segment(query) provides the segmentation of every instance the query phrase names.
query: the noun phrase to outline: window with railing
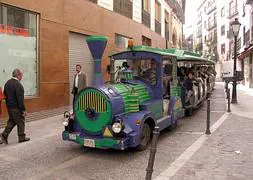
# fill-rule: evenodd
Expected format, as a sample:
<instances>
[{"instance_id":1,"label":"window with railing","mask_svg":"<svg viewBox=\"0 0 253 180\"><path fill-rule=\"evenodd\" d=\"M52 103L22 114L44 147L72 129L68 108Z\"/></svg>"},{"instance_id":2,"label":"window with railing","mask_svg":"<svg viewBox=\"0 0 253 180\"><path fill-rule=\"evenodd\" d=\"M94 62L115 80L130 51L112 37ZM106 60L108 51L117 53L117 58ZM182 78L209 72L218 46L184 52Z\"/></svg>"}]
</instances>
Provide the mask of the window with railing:
<instances>
[{"instance_id":1,"label":"window with railing","mask_svg":"<svg viewBox=\"0 0 253 180\"><path fill-rule=\"evenodd\" d=\"M221 17L224 17L225 15L225 7L221 8Z\"/></svg>"},{"instance_id":2,"label":"window with railing","mask_svg":"<svg viewBox=\"0 0 253 180\"><path fill-rule=\"evenodd\" d=\"M221 54L225 54L225 43L224 43L222 44L221 45Z\"/></svg>"},{"instance_id":3,"label":"window with railing","mask_svg":"<svg viewBox=\"0 0 253 180\"><path fill-rule=\"evenodd\" d=\"M232 0L229 4L229 16L232 16L238 12L237 7L237 0Z\"/></svg>"},{"instance_id":4,"label":"window with railing","mask_svg":"<svg viewBox=\"0 0 253 180\"><path fill-rule=\"evenodd\" d=\"M248 46L250 41L250 30L249 30L245 32L244 37L244 43L242 43L246 46Z\"/></svg>"},{"instance_id":5,"label":"window with railing","mask_svg":"<svg viewBox=\"0 0 253 180\"><path fill-rule=\"evenodd\" d=\"M225 25L222 25L221 28L221 36L225 35Z\"/></svg>"},{"instance_id":6,"label":"window with railing","mask_svg":"<svg viewBox=\"0 0 253 180\"><path fill-rule=\"evenodd\" d=\"M159 2L157 1L155 1L155 19L159 22L161 22L161 6Z\"/></svg>"},{"instance_id":7,"label":"window with railing","mask_svg":"<svg viewBox=\"0 0 253 180\"><path fill-rule=\"evenodd\" d=\"M169 18L169 14L166 10L165 13L165 37L168 41L169 39L169 21L170 23Z\"/></svg>"},{"instance_id":8,"label":"window with railing","mask_svg":"<svg viewBox=\"0 0 253 180\"><path fill-rule=\"evenodd\" d=\"M161 6L159 2L157 1L155 1L155 32L159 33L160 35L161 33Z\"/></svg>"},{"instance_id":9,"label":"window with railing","mask_svg":"<svg viewBox=\"0 0 253 180\"><path fill-rule=\"evenodd\" d=\"M131 0L116 0L116 2L115 0L113 4L114 8L113 6L114 11L127 17L132 18L132 13L133 15L132 10L133 4Z\"/></svg>"},{"instance_id":10,"label":"window with railing","mask_svg":"<svg viewBox=\"0 0 253 180\"><path fill-rule=\"evenodd\" d=\"M148 27L150 28L150 0L142 0L142 24L143 24Z\"/></svg>"},{"instance_id":11,"label":"window with railing","mask_svg":"<svg viewBox=\"0 0 253 180\"><path fill-rule=\"evenodd\" d=\"M215 12L213 17L214 23L215 26L217 23L217 14Z\"/></svg>"},{"instance_id":12,"label":"window with railing","mask_svg":"<svg viewBox=\"0 0 253 180\"><path fill-rule=\"evenodd\" d=\"M149 13L150 13L150 0L142 0L142 6L143 10L144 10ZM116 1L117 1L118 0L116 0Z\"/></svg>"}]
</instances>

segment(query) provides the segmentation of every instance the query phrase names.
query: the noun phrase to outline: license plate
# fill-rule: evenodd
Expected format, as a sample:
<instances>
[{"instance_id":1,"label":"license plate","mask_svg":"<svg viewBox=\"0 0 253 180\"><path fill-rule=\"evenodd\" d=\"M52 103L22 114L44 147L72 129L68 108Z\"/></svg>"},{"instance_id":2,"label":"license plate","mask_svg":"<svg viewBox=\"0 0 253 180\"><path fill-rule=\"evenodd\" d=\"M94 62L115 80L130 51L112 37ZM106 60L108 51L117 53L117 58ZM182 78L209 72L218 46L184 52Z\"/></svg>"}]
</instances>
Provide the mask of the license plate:
<instances>
[{"instance_id":1,"label":"license plate","mask_svg":"<svg viewBox=\"0 0 253 180\"><path fill-rule=\"evenodd\" d=\"M91 147L95 147L95 141L92 139L84 139L84 146Z\"/></svg>"},{"instance_id":2,"label":"license plate","mask_svg":"<svg viewBox=\"0 0 253 180\"><path fill-rule=\"evenodd\" d=\"M69 139L72 140L76 140L76 134L69 134Z\"/></svg>"}]
</instances>

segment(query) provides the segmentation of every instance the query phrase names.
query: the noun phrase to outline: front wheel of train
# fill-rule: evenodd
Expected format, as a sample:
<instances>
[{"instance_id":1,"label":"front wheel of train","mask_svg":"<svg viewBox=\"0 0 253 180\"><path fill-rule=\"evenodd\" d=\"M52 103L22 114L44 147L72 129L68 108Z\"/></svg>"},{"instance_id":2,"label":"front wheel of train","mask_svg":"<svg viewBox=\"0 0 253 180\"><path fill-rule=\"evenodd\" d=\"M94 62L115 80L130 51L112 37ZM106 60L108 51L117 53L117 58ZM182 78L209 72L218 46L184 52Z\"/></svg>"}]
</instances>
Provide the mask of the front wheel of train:
<instances>
[{"instance_id":1,"label":"front wheel of train","mask_svg":"<svg viewBox=\"0 0 253 180\"><path fill-rule=\"evenodd\" d=\"M150 141L151 135L151 130L148 124L146 123L144 123L142 128L141 135L141 141L139 145L137 146L137 150L140 150L141 151L146 149Z\"/></svg>"}]
</instances>

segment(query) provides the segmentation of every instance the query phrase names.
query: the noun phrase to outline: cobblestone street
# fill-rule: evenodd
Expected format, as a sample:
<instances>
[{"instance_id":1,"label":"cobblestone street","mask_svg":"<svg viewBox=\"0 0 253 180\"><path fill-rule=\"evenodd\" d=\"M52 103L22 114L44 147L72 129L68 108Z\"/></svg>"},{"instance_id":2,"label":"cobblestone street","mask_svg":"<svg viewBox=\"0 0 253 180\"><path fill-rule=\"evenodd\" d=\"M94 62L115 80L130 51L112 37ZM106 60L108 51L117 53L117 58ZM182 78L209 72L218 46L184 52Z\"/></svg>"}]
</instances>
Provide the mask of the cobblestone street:
<instances>
[{"instance_id":1,"label":"cobblestone street","mask_svg":"<svg viewBox=\"0 0 253 180\"><path fill-rule=\"evenodd\" d=\"M206 124L206 101L199 110L195 111L191 117L187 117L181 120L177 128L172 131L164 131L160 134L154 168L153 179L161 179L161 173L164 179L171 179L176 180L187 179L218 179L253 179L252 167L253 167L252 145L253 125L252 113L250 107L253 97L249 93L239 89L238 99L239 103L231 107L232 113L226 113L226 102L224 96L224 90L222 84L217 83L216 87L211 97L211 127L215 126L224 117L226 117L219 127L209 136L204 135ZM122 151L104 150L85 148L70 142L61 141L61 132L63 128L61 124L62 115L59 115L40 120L27 123L27 134L31 137L32 141L21 144L17 143L16 131L14 129L9 140L9 145L0 145L0 179L108 179L115 179L130 180L145 179L146 170L149 156L149 149L141 152L137 152L133 150ZM205 138L202 145L188 157L190 150L203 136ZM172 168L173 164L180 164L180 167Z\"/></svg>"}]
</instances>

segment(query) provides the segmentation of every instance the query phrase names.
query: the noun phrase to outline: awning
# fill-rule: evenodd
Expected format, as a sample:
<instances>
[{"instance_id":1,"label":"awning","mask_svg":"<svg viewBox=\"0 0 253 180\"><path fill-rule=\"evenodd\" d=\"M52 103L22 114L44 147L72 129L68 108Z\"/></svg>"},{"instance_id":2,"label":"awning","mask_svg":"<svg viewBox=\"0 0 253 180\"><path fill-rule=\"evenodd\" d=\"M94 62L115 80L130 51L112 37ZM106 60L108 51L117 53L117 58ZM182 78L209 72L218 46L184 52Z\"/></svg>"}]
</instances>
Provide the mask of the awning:
<instances>
[{"instance_id":1,"label":"awning","mask_svg":"<svg viewBox=\"0 0 253 180\"><path fill-rule=\"evenodd\" d=\"M245 50L238 55L238 59L241 60L242 60L248 57L250 54L251 53L253 52L253 46L252 43L249 47L245 48Z\"/></svg>"}]
</instances>

